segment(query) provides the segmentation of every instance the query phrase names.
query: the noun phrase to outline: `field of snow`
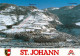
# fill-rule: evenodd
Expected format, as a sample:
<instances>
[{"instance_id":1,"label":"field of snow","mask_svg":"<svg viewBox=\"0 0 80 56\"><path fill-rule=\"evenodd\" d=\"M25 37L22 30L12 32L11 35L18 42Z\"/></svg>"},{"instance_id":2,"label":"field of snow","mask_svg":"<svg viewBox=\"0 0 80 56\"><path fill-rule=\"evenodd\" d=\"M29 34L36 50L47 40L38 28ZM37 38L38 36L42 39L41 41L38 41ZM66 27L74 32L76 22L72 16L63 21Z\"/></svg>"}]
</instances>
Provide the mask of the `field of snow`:
<instances>
[{"instance_id":1,"label":"field of snow","mask_svg":"<svg viewBox=\"0 0 80 56\"><path fill-rule=\"evenodd\" d=\"M0 23L3 23L3 25L11 25L15 23L16 21L17 23L17 19L16 15L11 15L13 16L7 15L0 15ZM23 15L19 15L19 20L21 20L25 17Z\"/></svg>"},{"instance_id":2,"label":"field of snow","mask_svg":"<svg viewBox=\"0 0 80 56\"><path fill-rule=\"evenodd\" d=\"M80 22L78 22L74 24L76 24L76 25L80 26Z\"/></svg>"},{"instance_id":3,"label":"field of snow","mask_svg":"<svg viewBox=\"0 0 80 56\"><path fill-rule=\"evenodd\" d=\"M3 31L1 32L8 33L14 33L25 32L25 29L22 28L18 29L20 28L13 28L15 29L11 29Z\"/></svg>"},{"instance_id":4,"label":"field of snow","mask_svg":"<svg viewBox=\"0 0 80 56\"><path fill-rule=\"evenodd\" d=\"M0 30L7 29L5 26L0 26Z\"/></svg>"}]
</instances>

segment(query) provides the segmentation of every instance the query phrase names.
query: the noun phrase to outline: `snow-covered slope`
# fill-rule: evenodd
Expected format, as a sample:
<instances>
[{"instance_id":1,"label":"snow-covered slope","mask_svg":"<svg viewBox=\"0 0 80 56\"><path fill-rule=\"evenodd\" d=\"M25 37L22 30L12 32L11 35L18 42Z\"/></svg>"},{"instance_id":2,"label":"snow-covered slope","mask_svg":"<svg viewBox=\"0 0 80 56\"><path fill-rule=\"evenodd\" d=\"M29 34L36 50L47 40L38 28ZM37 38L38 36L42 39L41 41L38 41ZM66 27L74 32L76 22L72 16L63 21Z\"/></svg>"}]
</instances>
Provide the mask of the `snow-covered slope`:
<instances>
[{"instance_id":1,"label":"snow-covered slope","mask_svg":"<svg viewBox=\"0 0 80 56\"><path fill-rule=\"evenodd\" d=\"M13 26L15 28L17 26L18 27L19 26L19 27L27 27L27 26L30 26L33 25L33 22L34 24L41 24L41 25L46 25L49 24L50 21L53 21L55 24L62 24L59 22L59 18L56 16L48 12L46 12L44 10L40 10L33 6L17 6L12 4L6 4L6 3L2 3L2 4L0 4L0 7L1 9L0 9L0 24L1 26ZM17 25L17 24L19 24ZM46 23L45 22L46 22ZM30 25L29 25L30 24ZM16 26L15 25L16 25ZM14 26L15 26L15 27Z\"/></svg>"},{"instance_id":2,"label":"snow-covered slope","mask_svg":"<svg viewBox=\"0 0 80 56\"><path fill-rule=\"evenodd\" d=\"M60 8L54 7L50 8L43 9L47 11L50 10L56 10Z\"/></svg>"},{"instance_id":3,"label":"snow-covered slope","mask_svg":"<svg viewBox=\"0 0 80 56\"><path fill-rule=\"evenodd\" d=\"M0 6L0 25L3 26L7 26L19 24L21 21L24 21L22 20L26 18L28 13L30 13L31 10L34 9L36 10L37 8L33 6L32 7L28 6L29 7L23 6L18 6L11 4L1 3ZM2 29L1 27L2 31L4 28Z\"/></svg>"},{"instance_id":4,"label":"snow-covered slope","mask_svg":"<svg viewBox=\"0 0 80 56\"><path fill-rule=\"evenodd\" d=\"M17 20L17 16L15 15L0 15L0 23L3 25L12 25L16 22L19 22ZM18 16L20 21L21 20L24 18L24 15L20 15Z\"/></svg>"},{"instance_id":5,"label":"snow-covered slope","mask_svg":"<svg viewBox=\"0 0 80 56\"><path fill-rule=\"evenodd\" d=\"M76 24L76 25L80 26L80 22L78 22L74 24Z\"/></svg>"},{"instance_id":6,"label":"snow-covered slope","mask_svg":"<svg viewBox=\"0 0 80 56\"><path fill-rule=\"evenodd\" d=\"M23 31L25 32L24 30L34 29L35 30L35 29L43 29L43 27L45 27L46 28L46 31L49 28L45 27L46 25L50 25L49 21L55 21L57 23L62 24L58 21L58 18L57 19L55 17L54 18L50 16L43 13L43 11L37 9L37 11L35 11L36 9L33 10L28 15L25 15L25 16L28 16L24 18L24 20L20 24L17 25L12 27L12 29L9 30L2 31L8 33L8 31L9 31L9 33L15 33L15 32L23 32ZM22 31L16 30L16 29L20 29ZM11 21L9 18L10 21L9 24L10 24ZM22 30L22 27L24 30ZM53 15L54 16L54 15ZM21 18L21 17L20 17ZM13 21L12 21L13 22Z\"/></svg>"},{"instance_id":7,"label":"snow-covered slope","mask_svg":"<svg viewBox=\"0 0 80 56\"><path fill-rule=\"evenodd\" d=\"M2 13L14 11L15 8L16 10L15 6L11 6L9 7L4 10L0 11L0 13Z\"/></svg>"},{"instance_id":8,"label":"snow-covered slope","mask_svg":"<svg viewBox=\"0 0 80 56\"><path fill-rule=\"evenodd\" d=\"M25 40L29 39L27 38L32 39L30 38L34 39L35 42L38 42L39 39L42 39L39 41L46 42L51 42L66 41L68 37L69 38L70 38L73 36L62 32L57 31L56 28L57 25L62 25L62 24L57 16L58 15L53 14L48 11L42 10L40 10L33 6L27 6L29 7L21 6L15 6L11 5L11 6L6 7L0 10L2 11L0 14L0 24L2 28L0 28L0 30L1 32L6 34L8 37L12 37L12 36L16 38L20 38L24 40ZM50 10L58 9L60 8L53 8ZM4 6L6 6L5 4Z\"/></svg>"}]
</instances>

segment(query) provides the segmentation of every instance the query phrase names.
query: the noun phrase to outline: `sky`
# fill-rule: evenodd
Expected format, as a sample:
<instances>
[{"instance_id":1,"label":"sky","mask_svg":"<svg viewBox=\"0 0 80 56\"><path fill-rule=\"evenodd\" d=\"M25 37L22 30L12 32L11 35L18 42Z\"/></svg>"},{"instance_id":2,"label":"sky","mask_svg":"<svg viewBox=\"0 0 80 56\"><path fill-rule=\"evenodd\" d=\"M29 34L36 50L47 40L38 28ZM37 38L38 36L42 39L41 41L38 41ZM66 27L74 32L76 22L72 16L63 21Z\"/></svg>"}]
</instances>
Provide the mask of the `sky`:
<instances>
[{"instance_id":1,"label":"sky","mask_svg":"<svg viewBox=\"0 0 80 56\"><path fill-rule=\"evenodd\" d=\"M80 0L0 0L0 3L5 3L14 4L20 6L29 6L29 4L37 4L35 6L40 9L43 9L53 7L61 7L65 6L76 5L80 4ZM76 4L68 4L70 3L78 3Z\"/></svg>"}]
</instances>

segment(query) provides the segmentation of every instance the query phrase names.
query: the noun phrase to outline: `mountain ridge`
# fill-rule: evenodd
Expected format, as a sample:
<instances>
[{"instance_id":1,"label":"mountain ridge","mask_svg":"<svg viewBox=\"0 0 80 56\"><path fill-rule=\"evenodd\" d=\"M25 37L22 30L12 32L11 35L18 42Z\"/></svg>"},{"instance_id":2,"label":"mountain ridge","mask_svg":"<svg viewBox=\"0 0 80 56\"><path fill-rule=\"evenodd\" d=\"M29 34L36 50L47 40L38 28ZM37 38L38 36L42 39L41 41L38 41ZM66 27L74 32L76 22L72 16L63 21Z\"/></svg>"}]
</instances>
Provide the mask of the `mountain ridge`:
<instances>
[{"instance_id":1,"label":"mountain ridge","mask_svg":"<svg viewBox=\"0 0 80 56\"><path fill-rule=\"evenodd\" d=\"M43 42L43 43L46 42L44 43L49 42L54 42L52 43L61 42L66 42L64 43L69 42L73 43L72 42L72 41L77 42L75 36L72 36L72 35L65 32L59 31L57 28L58 25L64 25L64 24L66 20L65 20L63 24L62 20L61 22L59 16L55 13L51 13L53 12L46 10L48 11L44 10L42 10L35 8L37 7L31 6L26 7L20 6L16 6L12 7L7 7L3 10L1 10L0 15L0 21L1 19L0 23L0 27L4 27L2 28L0 28L0 30L1 32L6 34L7 37L4 38L10 38L21 39L25 41L29 41L33 40L35 42L40 42L38 43ZM52 11L55 11L60 9L61 8L52 8ZM68 41L69 38L71 41ZM59 10L61 11L63 10ZM65 11L64 9L63 11Z\"/></svg>"}]
</instances>

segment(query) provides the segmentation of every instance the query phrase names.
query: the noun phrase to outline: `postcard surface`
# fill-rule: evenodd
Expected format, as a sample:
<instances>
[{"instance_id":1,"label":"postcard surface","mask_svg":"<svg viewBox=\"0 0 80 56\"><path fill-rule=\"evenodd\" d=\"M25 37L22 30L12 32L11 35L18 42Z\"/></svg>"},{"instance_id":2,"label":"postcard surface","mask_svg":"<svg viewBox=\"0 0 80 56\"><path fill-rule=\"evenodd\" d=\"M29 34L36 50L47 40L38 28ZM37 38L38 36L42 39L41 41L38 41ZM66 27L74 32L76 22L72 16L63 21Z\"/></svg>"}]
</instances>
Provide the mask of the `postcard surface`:
<instances>
[{"instance_id":1,"label":"postcard surface","mask_svg":"<svg viewBox=\"0 0 80 56\"><path fill-rule=\"evenodd\" d=\"M0 47L2 51L0 55L3 56L21 56L19 55L26 56L24 55L33 56L37 56L41 55L45 56L49 55L48 56L54 55L64 56L70 55L79 56L80 54L78 53L80 50L76 48L80 48L80 0L0 0ZM17 51L18 53L15 52ZM64 53L63 55L61 54ZM28 51L28 55L27 53ZM19 49L16 49L17 48ZM12 52L14 53L11 53ZM76 53L78 54L75 54Z\"/></svg>"}]
</instances>

